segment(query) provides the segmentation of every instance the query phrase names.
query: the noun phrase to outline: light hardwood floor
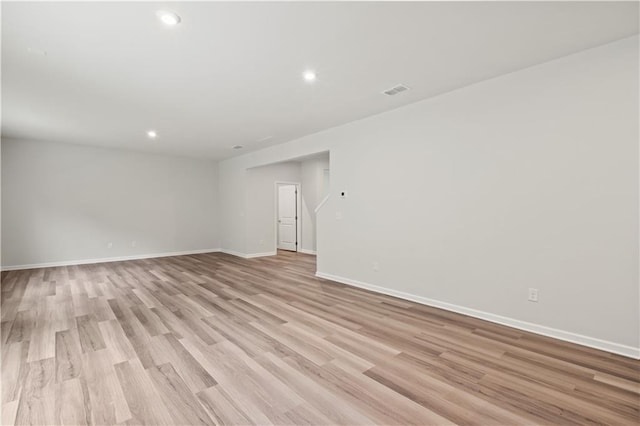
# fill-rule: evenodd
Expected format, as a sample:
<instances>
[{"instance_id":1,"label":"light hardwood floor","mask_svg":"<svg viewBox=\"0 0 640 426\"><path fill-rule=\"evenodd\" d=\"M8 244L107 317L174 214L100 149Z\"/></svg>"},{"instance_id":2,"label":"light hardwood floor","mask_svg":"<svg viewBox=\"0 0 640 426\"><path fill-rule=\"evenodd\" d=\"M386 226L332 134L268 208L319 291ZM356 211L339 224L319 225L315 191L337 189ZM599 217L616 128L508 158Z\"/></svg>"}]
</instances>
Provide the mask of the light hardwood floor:
<instances>
[{"instance_id":1,"label":"light hardwood floor","mask_svg":"<svg viewBox=\"0 0 640 426\"><path fill-rule=\"evenodd\" d=\"M283 252L275 257L246 260L219 253L112 263L7 272L2 275L2 424L183 424L343 424L348 425L397 424L637 424L639 418L640 362L504 327L479 320L315 278L315 257Z\"/></svg>"}]
</instances>

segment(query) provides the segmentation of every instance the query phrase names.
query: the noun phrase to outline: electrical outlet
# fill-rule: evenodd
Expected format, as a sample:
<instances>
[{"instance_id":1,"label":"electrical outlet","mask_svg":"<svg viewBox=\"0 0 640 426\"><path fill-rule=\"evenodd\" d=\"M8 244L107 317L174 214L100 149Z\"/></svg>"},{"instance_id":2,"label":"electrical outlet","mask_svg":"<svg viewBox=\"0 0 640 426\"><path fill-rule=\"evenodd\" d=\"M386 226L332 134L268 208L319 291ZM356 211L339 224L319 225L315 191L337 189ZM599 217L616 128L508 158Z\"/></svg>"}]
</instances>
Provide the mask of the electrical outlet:
<instances>
[{"instance_id":1,"label":"electrical outlet","mask_svg":"<svg viewBox=\"0 0 640 426\"><path fill-rule=\"evenodd\" d=\"M113 243L112 242L108 242L107 244L107 248L110 249L113 247Z\"/></svg>"},{"instance_id":2,"label":"electrical outlet","mask_svg":"<svg viewBox=\"0 0 640 426\"><path fill-rule=\"evenodd\" d=\"M260 246L262 246L266 243L265 242L262 238L261 240L258 241L260 242L258 242Z\"/></svg>"},{"instance_id":3,"label":"electrical outlet","mask_svg":"<svg viewBox=\"0 0 640 426\"><path fill-rule=\"evenodd\" d=\"M380 270L379 263L380 262L373 262L372 267L373 271L378 272Z\"/></svg>"},{"instance_id":4,"label":"electrical outlet","mask_svg":"<svg viewBox=\"0 0 640 426\"><path fill-rule=\"evenodd\" d=\"M534 288L529 288L528 291L528 300L532 302L538 302L538 289Z\"/></svg>"},{"instance_id":5,"label":"electrical outlet","mask_svg":"<svg viewBox=\"0 0 640 426\"><path fill-rule=\"evenodd\" d=\"M336 212L335 215L336 220L341 220L342 218L342 212Z\"/></svg>"},{"instance_id":6,"label":"electrical outlet","mask_svg":"<svg viewBox=\"0 0 640 426\"><path fill-rule=\"evenodd\" d=\"M131 243L131 247L134 248L136 247L137 243L135 240L132 240Z\"/></svg>"}]
</instances>

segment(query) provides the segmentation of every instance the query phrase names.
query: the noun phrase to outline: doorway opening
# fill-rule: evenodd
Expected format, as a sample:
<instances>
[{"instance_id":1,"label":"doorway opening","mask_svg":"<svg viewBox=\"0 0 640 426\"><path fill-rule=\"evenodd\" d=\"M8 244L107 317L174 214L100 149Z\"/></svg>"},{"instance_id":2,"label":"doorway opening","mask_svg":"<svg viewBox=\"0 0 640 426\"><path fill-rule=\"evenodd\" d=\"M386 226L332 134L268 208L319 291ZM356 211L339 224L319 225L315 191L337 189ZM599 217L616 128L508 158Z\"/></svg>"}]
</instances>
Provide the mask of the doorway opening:
<instances>
[{"instance_id":1,"label":"doorway opening","mask_svg":"<svg viewBox=\"0 0 640 426\"><path fill-rule=\"evenodd\" d=\"M283 182L276 182L276 250L284 250L297 252L301 236L301 192L299 183Z\"/></svg>"},{"instance_id":2,"label":"doorway opening","mask_svg":"<svg viewBox=\"0 0 640 426\"><path fill-rule=\"evenodd\" d=\"M283 161L253 167L246 169L246 180L247 186L244 215L246 224L246 253L248 257L276 256L280 250L285 254L317 255L318 249L317 240L323 240L325 236L321 229L317 231L318 211L328 198L330 182L330 155L328 151L324 151ZM280 202L280 190L282 193L283 203ZM282 203L283 210L281 215L280 208ZM325 212L323 220L327 220ZM304 260L305 256L297 256Z\"/></svg>"}]
</instances>

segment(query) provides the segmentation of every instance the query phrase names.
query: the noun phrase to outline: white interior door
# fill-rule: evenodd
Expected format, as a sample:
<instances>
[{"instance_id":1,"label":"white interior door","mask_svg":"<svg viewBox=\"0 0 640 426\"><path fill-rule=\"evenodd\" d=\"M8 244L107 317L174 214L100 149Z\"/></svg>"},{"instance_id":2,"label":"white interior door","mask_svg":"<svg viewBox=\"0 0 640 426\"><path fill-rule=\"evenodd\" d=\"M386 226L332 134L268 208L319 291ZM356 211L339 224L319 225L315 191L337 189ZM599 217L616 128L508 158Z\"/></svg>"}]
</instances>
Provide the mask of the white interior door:
<instances>
[{"instance_id":1,"label":"white interior door","mask_svg":"<svg viewBox=\"0 0 640 426\"><path fill-rule=\"evenodd\" d=\"M297 189L295 185L278 185L278 248L286 250L297 251Z\"/></svg>"}]
</instances>

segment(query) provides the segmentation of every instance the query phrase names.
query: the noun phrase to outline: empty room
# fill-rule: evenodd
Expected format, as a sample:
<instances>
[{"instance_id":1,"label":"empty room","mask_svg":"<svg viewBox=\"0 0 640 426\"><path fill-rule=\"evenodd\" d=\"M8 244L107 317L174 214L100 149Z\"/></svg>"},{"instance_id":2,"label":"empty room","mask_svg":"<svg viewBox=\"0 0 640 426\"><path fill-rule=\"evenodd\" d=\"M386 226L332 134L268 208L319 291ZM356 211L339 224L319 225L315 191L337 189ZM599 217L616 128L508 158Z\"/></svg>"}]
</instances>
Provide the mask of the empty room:
<instances>
[{"instance_id":1,"label":"empty room","mask_svg":"<svg viewBox=\"0 0 640 426\"><path fill-rule=\"evenodd\" d=\"M212 2L1 1L1 425L501 425L640 425L640 1Z\"/></svg>"}]
</instances>

